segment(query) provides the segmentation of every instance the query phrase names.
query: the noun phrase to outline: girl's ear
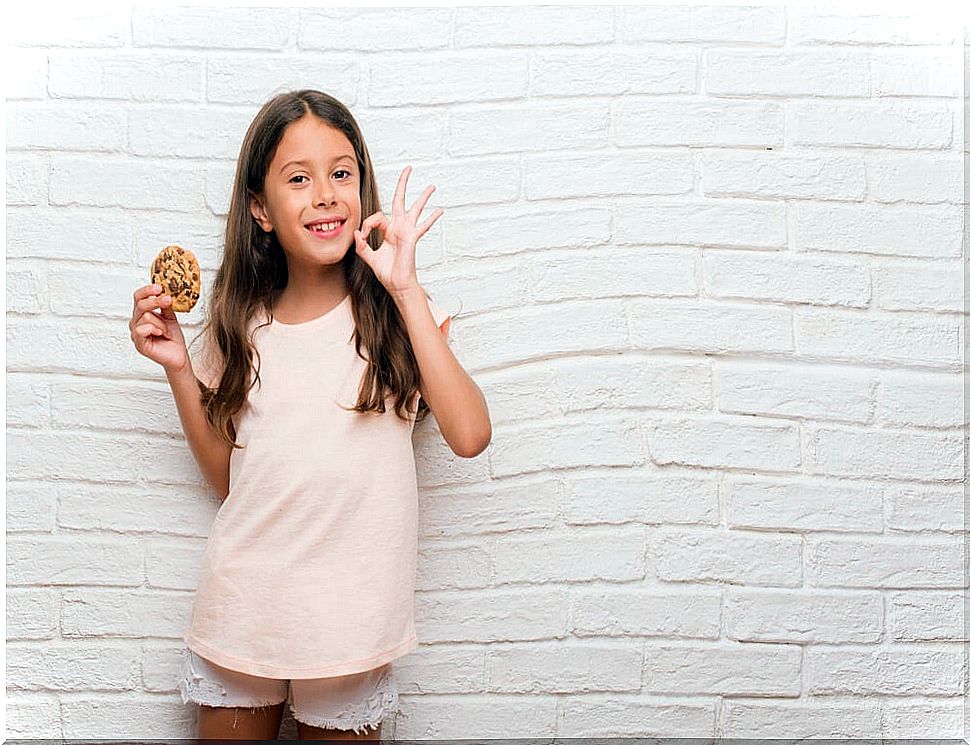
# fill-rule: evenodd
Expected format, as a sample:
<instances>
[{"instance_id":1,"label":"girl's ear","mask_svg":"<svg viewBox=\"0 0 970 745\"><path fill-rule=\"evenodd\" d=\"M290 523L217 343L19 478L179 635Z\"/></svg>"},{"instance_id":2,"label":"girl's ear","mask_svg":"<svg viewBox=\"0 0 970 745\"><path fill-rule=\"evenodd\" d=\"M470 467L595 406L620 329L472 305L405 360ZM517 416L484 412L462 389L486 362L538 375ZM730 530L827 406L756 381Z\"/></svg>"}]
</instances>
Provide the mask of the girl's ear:
<instances>
[{"instance_id":1,"label":"girl's ear","mask_svg":"<svg viewBox=\"0 0 970 745\"><path fill-rule=\"evenodd\" d=\"M269 232L273 229L272 224L259 198L255 196L250 196L250 212L266 233Z\"/></svg>"}]
</instances>

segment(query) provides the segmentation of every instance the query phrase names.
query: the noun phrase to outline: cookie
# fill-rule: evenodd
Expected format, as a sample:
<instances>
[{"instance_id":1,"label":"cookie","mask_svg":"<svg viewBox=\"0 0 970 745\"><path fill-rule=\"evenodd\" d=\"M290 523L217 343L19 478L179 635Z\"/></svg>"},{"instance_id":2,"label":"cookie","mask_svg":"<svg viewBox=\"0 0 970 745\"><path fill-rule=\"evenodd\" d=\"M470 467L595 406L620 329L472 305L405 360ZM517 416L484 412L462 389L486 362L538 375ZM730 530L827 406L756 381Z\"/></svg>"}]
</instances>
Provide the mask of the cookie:
<instances>
[{"instance_id":1,"label":"cookie","mask_svg":"<svg viewBox=\"0 0 970 745\"><path fill-rule=\"evenodd\" d=\"M170 294L173 300L171 310L178 312L188 312L193 308L200 296L200 268L197 260L192 252L177 245L169 245L162 249L153 262L151 276L152 283L160 285L163 289L163 294Z\"/></svg>"}]
</instances>

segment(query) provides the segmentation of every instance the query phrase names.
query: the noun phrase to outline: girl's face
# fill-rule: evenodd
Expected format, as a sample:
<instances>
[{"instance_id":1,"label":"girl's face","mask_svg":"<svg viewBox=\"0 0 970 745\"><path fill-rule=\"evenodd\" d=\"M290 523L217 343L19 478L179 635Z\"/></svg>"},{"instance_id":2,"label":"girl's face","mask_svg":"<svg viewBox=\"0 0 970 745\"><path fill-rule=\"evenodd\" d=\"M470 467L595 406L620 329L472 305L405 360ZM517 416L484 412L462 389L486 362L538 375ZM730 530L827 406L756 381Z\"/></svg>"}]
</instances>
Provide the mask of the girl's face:
<instances>
[{"instance_id":1,"label":"girl's face","mask_svg":"<svg viewBox=\"0 0 970 745\"><path fill-rule=\"evenodd\" d=\"M287 256L290 271L303 269L311 271L323 264L338 264L354 241L353 231L361 225L360 174L353 146L344 134L310 113L287 126L266 173L263 194L250 200L252 215L266 232L274 230ZM336 237L319 238L306 227L308 223L335 216L345 221Z\"/></svg>"}]
</instances>

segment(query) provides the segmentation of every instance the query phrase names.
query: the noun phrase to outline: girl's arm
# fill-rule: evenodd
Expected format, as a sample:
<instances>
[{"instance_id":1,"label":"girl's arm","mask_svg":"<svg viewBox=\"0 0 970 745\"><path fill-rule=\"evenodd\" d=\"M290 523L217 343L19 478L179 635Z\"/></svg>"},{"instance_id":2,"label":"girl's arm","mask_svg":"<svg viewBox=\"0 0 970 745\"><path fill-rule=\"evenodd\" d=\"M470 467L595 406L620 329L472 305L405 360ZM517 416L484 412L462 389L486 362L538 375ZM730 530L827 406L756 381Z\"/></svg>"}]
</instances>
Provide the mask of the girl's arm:
<instances>
[{"instance_id":1,"label":"girl's arm","mask_svg":"<svg viewBox=\"0 0 970 745\"><path fill-rule=\"evenodd\" d=\"M189 361L181 370L170 370L166 367L166 374L174 396L184 432L192 453L204 477L215 490L221 499L225 499L229 491L230 457L232 448L226 443L207 422L201 400L201 393L198 381Z\"/></svg>"},{"instance_id":2,"label":"girl's arm","mask_svg":"<svg viewBox=\"0 0 970 745\"><path fill-rule=\"evenodd\" d=\"M478 386L462 367L450 349L445 336L436 325L423 288L419 287L393 296L406 325L420 372L420 393L432 410L444 438L454 453L462 457L475 457L487 447L491 439L491 423L485 398Z\"/></svg>"}]
</instances>

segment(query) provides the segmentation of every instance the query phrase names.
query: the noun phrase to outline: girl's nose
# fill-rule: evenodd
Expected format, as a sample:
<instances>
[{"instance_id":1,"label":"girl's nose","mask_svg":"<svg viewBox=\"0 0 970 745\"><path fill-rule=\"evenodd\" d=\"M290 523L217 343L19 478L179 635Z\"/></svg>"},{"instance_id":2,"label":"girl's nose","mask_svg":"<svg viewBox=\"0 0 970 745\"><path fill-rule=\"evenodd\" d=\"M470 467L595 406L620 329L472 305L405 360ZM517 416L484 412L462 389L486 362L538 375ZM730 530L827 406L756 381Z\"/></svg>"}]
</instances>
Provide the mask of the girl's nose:
<instances>
[{"instance_id":1,"label":"girl's nose","mask_svg":"<svg viewBox=\"0 0 970 745\"><path fill-rule=\"evenodd\" d=\"M328 204L334 202L334 190L332 186L328 184L319 188L315 195L315 205Z\"/></svg>"}]
</instances>

